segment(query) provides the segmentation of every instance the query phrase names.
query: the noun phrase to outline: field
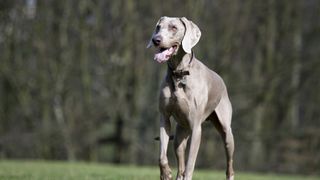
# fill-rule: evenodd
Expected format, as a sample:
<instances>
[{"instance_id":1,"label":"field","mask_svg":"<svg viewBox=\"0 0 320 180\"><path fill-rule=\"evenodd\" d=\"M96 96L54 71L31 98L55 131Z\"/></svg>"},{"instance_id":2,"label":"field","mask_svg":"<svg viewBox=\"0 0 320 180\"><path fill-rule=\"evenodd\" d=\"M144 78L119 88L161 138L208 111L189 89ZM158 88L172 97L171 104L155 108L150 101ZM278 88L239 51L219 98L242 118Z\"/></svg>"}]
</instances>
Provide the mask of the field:
<instances>
[{"instance_id":1,"label":"field","mask_svg":"<svg viewBox=\"0 0 320 180\"><path fill-rule=\"evenodd\" d=\"M0 179L7 180L158 180L158 169L154 167L119 166L104 164L78 163L55 162L39 161L0 161ZM236 177L237 180L309 180L313 180L320 179L320 177L290 176L286 175L264 174L255 174L251 173L237 172ZM194 180L207 180L209 179L224 180L224 172L220 171L196 170L194 176Z\"/></svg>"}]
</instances>

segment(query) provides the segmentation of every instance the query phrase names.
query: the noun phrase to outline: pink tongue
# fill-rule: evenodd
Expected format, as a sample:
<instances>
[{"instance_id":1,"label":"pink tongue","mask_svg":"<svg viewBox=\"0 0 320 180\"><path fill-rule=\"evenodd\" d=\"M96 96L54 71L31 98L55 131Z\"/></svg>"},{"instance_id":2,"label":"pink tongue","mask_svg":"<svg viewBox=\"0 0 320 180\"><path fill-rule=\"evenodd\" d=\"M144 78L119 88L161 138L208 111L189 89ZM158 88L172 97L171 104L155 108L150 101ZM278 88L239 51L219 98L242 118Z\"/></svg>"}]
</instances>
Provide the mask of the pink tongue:
<instances>
[{"instance_id":1,"label":"pink tongue","mask_svg":"<svg viewBox=\"0 0 320 180\"><path fill-rule=\"evenodd\" d=\"M172 47L170 48L165 50L161 52L155 54L154 59L155 60L160 63L167 61L173 53L174 52L174 48Z\"/></svg>"}]
</instances>

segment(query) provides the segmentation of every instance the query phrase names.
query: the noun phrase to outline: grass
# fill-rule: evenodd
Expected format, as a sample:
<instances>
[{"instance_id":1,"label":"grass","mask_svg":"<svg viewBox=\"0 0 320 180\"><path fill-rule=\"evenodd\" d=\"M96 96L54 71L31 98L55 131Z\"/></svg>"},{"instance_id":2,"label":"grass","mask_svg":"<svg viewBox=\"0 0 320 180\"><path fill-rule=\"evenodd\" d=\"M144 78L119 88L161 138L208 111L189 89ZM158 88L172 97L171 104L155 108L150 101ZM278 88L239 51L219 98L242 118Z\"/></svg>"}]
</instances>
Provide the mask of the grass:
<instances>
[{"instance_id":1,"label":"grass","mask_svg":"<svg viewBox=\"0 0 320 180\"><path fill-rule=\"evenodd\" d=\"M104 164L83 163L79 162L74 163L60 162L34 161L0 161L0 180L159 180L159 173L158 168L154 167L119 166ZM270 174L261 174L237 172L235 179L238 180L316 180L320 179L320 177L294 176ZM197 170L194 174L194 180L206 180L210 179L217 180L221 180L225 179L224 172L219 171Z\"/></svg>"}]
</instances>

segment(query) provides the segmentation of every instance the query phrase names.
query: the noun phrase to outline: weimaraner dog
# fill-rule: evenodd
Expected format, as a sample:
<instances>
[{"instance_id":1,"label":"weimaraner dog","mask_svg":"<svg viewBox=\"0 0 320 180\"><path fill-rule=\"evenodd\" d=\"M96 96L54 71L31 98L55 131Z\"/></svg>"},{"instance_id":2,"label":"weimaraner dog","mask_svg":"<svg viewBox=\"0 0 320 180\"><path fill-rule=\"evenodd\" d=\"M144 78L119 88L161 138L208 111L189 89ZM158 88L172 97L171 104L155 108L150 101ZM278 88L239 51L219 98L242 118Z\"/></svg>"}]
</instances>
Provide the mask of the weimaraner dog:
<instances>
[{"instance_id":1,"label":"weimaraner dog","mask_svg":"<svg viewBox=\"0 0 320 180\"><path fill-rule=\"evenodd\" d=\"M167 74L163 81L161 87L159 103L159 109L161 113L160 122L160 156L159 160L160 172L160 180L172 180L171 170L168 163L167 154L167 149L170 136L171 126L170 119L171 115L177 123L174 139L174 146L178 164L177 180L191 180L193 173L201 139L201 124L207 120L211 121L217 129L221 135L223 140L227 158L227 168L226 172L227 180L233 180L234 176L233 163L234 143L231 125L232 109L225 84L221 77L198 60L195 56L191 49L196 45L200 38L201 34L200 29L191 21L184 17L180 18L174 17L161 17L157 24L149 43L147 47L155 46L157 50L154 57L157 62L162 63L167 62ZM190 138L190 144L187 164L185 161L185 149Z\"/></svg>"}]
</instances>

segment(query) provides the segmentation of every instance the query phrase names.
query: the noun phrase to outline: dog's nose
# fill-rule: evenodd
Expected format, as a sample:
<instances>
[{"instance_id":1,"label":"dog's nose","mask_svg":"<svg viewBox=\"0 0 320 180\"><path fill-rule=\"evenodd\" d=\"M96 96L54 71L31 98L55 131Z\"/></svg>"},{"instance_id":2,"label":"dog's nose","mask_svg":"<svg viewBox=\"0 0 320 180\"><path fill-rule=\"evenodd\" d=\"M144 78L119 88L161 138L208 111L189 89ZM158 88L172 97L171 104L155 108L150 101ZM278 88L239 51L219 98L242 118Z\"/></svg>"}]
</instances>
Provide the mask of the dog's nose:
<instances>
[{"instance_id":1,"label":"dog's nose","mask_svg":"<svg viewBox=\"0 0 320 180\"><path fill-rule=\"evenodd\" d=\"M157 46L160 45L161 41L162 41L162 37L160 36L155 36L152 40L152 41L156 47Z\"/></svg>"}]
</instances>

